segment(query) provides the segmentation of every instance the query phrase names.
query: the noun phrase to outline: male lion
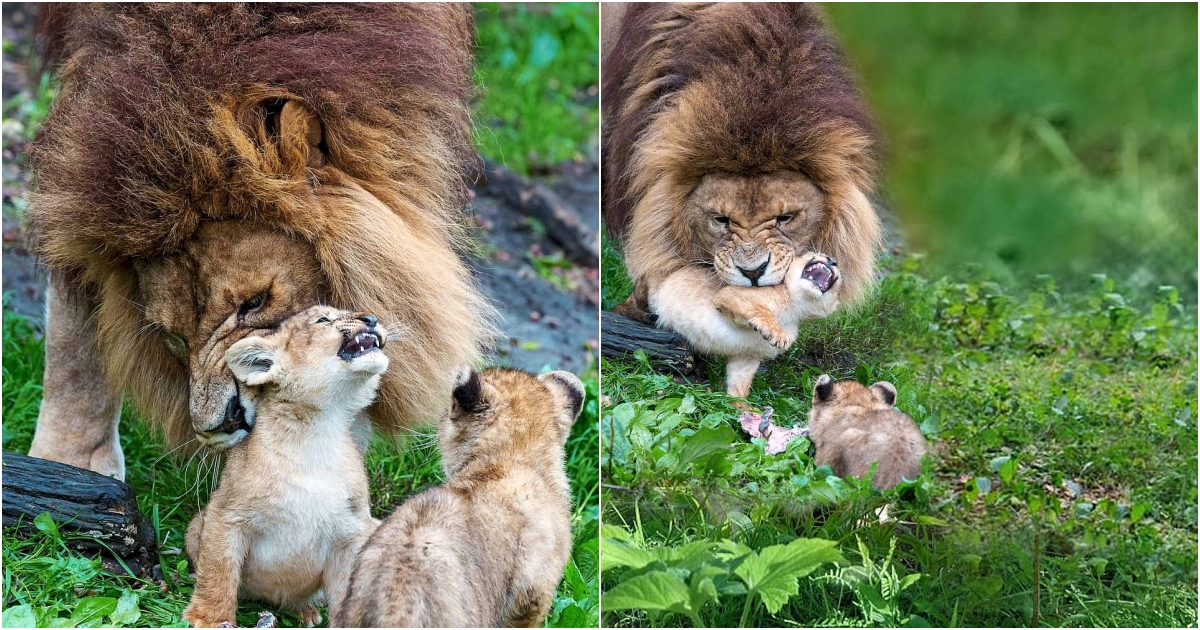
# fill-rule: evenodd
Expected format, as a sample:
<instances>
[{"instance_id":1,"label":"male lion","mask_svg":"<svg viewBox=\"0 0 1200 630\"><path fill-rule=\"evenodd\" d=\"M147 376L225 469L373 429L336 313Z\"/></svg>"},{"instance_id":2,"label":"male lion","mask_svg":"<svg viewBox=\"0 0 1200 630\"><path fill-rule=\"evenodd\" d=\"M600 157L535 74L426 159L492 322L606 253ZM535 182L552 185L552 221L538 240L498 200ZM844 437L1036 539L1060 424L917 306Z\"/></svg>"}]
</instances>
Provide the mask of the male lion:
<instances>
[{"instance_id":1,"label":"male lion","mask_svg":"<svg viewBox=\"0 0 1200 630\"><path fill-rule=\"evenodd\" d=\"M455 250L467 191L463 175L474 163L466 98L470 95L474 29L469 6L440 4L263 4L132 4L44 5L39 19L49 55L60 60L62 89L32 156L39 187L29 219L39 258L50 268L44 398L31 454L122 477L125 465L116 434L122 392L175 444L197 435L201 443L222 450L245 438L254 421L223 358L228 347L256 330L273 328L290 315L317 303L378 313L397 336L387 349L393 365L370 412L376 425L398 427L443 416L459 365L476 360L489 311Z\"/></svg>"},{"instance_id":2,"label":"male lion","mask_svg":"<svg viewBox=\"0 0 1200 630\"><path fill-rule=\"evenodd\" d=\"M829 296L840 304L855 303L873 282L876 252L882 243L881 225L866 195L873 187L876 165L872 125L841 54L815 6L793 4L701 3L697 4L633 4L605 9L604 150L603 204L607 229L621 238L634 292L617 311L644 321L653 321L652 305L672 304L675 315L693 320L675 330L704 328L703 321L715 312L711 301L721 286L764 287L782 283L795 256L814 251L837 261L840 287ZM677 271L692 265L707 268L719 282L693 284L688 296L664 290L664 282ZM732 395L745 396L758 361L731 361L727 388Z\"/></svg>"}]
</instances>

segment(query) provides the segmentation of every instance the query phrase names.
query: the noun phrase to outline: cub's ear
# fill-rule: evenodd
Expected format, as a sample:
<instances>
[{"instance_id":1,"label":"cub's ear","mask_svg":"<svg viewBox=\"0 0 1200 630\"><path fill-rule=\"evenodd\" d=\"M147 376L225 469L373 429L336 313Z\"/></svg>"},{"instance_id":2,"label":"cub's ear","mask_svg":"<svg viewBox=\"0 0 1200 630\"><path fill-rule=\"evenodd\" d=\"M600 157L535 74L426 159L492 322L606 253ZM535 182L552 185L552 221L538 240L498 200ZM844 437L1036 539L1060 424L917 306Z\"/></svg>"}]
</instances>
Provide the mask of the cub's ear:
<instances>
[{"instance_id":1,"label":"cub's ear","mask_svg":"<svg viewBox=\"0 0 1200 630\"><path fill-rule=\"evenodd\" d=\"M541 375L537 377L539 381L548 386L557 398L564 402L572 421L567 425L573 424L580 414L586 394L585 387L578 377L572 373L565 371L553 371Z\"/></svg>"},{"instance_id":2,"label":"cub's ear","mask_svg":"<svg viewBox=\"0 0 1200 630\"><path fill-rule=\"evenodd\" d=\"M835 382L829 375L824 374L817 378L814 388L814 401L825 402L832 398Z\"/></svg>"},{"instance_id":3,"label":"cub's ear","mask_svg":"<svg viewBox=\"0 0 1200 630\"><path fill-rule=\"evenodd\" d=\"M890 406L894 406L897 394L895 386L889 382L883 381L872 384L870 388L874 397L879 400Z\"/></svg>"},{"instance_id":4,"label":"cub's ear","mask_svg":"<svg viewBox=\"0 0 1200 630\"><path fill-rule=\"evenodd\" d=\"M488 406L483 387L483 383L479 373L469 367L464 367L458 375L453 392L453 398L459 408L468 413L475 414L484 411Z\"/></svg>"},{"instance_id":5,"label":"cub's ear","mask_svg":"<svg viewBox=\"0 0 1200 630\"><path fill-rule=\"evenodd\" d=\"M280 348L278 339L271 337L250 336L235 343L225 352L225 360L236 378L243 383L250 386L256 386L276 381L280 373L278 354Z\"/></svg>"}]
</instances>

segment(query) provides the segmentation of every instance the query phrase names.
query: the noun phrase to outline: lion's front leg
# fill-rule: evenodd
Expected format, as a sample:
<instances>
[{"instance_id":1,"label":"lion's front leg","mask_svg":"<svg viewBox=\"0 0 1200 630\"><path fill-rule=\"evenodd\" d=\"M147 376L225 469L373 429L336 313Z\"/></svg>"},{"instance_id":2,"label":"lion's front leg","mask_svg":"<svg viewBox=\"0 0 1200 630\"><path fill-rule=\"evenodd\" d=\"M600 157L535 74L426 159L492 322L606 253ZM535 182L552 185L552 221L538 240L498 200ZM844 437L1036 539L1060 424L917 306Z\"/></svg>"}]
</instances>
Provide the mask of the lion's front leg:
<instances>
[{"instance_id":1,"label":"lion's front leg","mask_svg":"<svg viewBox=\"0 0 1200 630\"><path fill-rule=\"evenodd\" d=\"M124 457L118 437L121 397L108 386L101 357L96 347L96 332L92 319L93 303L83 291L69 287L52 273L47 294L47 314L45 344L44 392L34 438L28 455L69 464L123 480L125 473Z\"/></svg>"},{"instance_id":2,"label":"lion's front leg","mask_svg":"<svg viewBox=\"0 0 1200 630\"><path fill-rule=\"evenodd\" d=\"M737 325L752 328L774 347L782 350L789 347L795 340L778 321L776 313L781 306L780 302L788 299L787 288L781 285L754 288L735 286L724 286L714 295L713 304L721 314Z\"/></svg>"}]
</instances>

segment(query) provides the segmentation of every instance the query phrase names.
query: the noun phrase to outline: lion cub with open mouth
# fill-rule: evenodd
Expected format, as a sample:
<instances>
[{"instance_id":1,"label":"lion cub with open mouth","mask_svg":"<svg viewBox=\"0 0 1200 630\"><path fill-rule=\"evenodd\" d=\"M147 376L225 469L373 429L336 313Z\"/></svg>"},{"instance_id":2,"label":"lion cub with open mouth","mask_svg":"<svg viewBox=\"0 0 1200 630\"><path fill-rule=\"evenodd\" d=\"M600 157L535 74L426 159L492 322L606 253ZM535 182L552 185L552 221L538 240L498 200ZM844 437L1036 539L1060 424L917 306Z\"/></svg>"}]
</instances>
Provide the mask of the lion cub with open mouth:
<instances>
[{"instance_id":1,"label":"lion cub with open mouth","mask_svg":"<svg viewBox=\"0 0 1200 630\"><path fill-rule=\"evenodd\" d=\"M224 357L237 380L254 429L244 441L228 451L219 486L187 529L187 551L197 570L196 587L183 617L197 627L234 623L238 598L258 599L296 610L309 627L321 621L315 606L322 594L332 603L339 601L350 576L354 555L379 524L369 513L368 483L362 455L369 427L363 412L373 401L389 360L382 351L388 334L373 315L318 306L297 314L271 332L242 339L230 347Z\"/></svg>"},{"instance_id":2,"label":"lion cub with open mouth","mask_svg":"<svg viewBox=\"0 0 1200 630\"><path fill-rule=\"evenodd\" d=\"M816 382L807 433L816 447L815 464L829 465L839 477L862 477L868 473L872 464L879 462L871 482L876 489L883 490L894 487L904 479L915 479L921 472L921 460L928 450L928 443L912 418L895 408L896 389L890 382L880 381L868 387L852 380L836 382L828 375L821 375Z\"/></svg>"},{"instance_id":3,"label":"lion cub with open mouth","mask_svg":"<svg viewBox=\"0 0 1200 630\"><path fill-rule=\"evenodd\" d=\"M749 394L754 375L762 361L774 358L794 344L801 320L828 316L839 306L840 286L836 260L821 254L811 252L794 256L781 285L748 287L723 284L708 267L687 266L671 274L650 298L651 309L658 315L657 325L674 330L689 340L695 349L703 354L727 357L726 384L728 395L743 398Z\"/></svg>"},{"instance_id":4,"label":"lion cub with open mouth","mask_svg":"<svg viewBox=\"0 0 1200 630\"><path fill-rule=\"evenodd\" d=\"M387 518L359 553L343 605L330 610L333 627L539 627L547 614L571 551L570 490L564 467L564 444L582 407L585 391L580 379L567 372L552 372L538 376L507 369L492 369L482 374L465 370L457 380L451 413L439 424L438 437L447 483L412 497Z\"/></svg>"}]
</instances>

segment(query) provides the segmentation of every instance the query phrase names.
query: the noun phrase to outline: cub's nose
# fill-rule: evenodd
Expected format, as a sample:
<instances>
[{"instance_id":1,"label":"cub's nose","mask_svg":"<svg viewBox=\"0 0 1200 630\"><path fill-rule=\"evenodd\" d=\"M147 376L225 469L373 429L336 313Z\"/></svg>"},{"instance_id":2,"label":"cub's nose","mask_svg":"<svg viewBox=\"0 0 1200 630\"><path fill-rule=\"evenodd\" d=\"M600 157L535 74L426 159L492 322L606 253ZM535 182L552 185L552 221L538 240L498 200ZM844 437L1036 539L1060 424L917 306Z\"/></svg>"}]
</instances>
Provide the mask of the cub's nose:
<instances>
[{"instance_id":1,"label":"cub's nose","mask_svg":"<svg viewBox=\"0 0 1200 630\"><path fill-rule=\"evenodd\" d=\"M371 314L365 314L357 317L358 320L364 322L369 328L373 328L377 325L378 321L377 317Z\"/></svg>"},{"instance_id":2,"label":"cub's nose","mask_svg":"<svg viewBox=\"0 0 1200 630\"><path fill-rule=\"evenodd\" d=\"M750 280L752 286L757 286L758 281L765 272L770 260L764 262L756 268L752 269L747 269L739 266L738 269L746 278Z\"/></svg>"}]
</instances>

